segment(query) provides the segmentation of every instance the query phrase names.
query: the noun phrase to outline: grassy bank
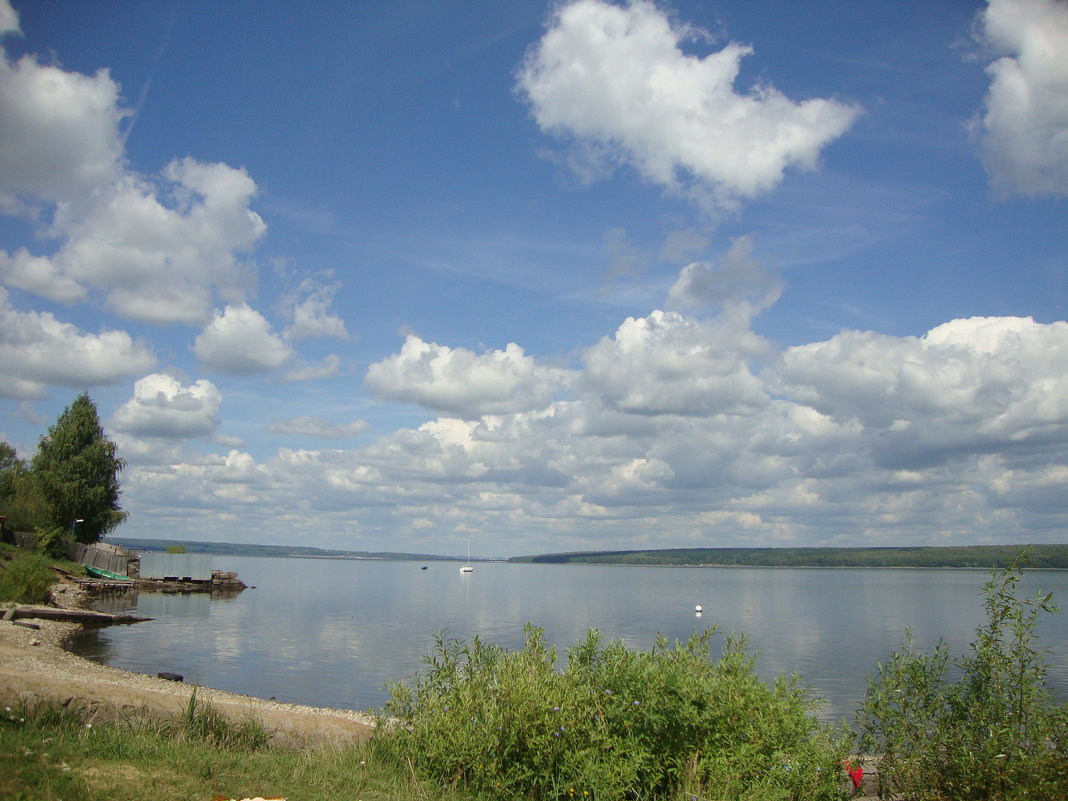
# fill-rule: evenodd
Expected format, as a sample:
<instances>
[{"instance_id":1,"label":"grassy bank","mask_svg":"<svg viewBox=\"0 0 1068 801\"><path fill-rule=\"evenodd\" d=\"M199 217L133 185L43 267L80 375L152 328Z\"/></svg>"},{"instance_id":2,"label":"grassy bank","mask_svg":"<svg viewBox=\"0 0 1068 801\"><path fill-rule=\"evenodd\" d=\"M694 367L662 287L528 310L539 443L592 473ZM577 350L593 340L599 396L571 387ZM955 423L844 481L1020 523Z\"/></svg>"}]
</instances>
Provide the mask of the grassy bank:
<instances>
[{"instance_id":1,"label":"grassy bank","mask_svg":"<svg viewBox=\"0 0 1068 801\"><path fill-rule=\"evenodd\" d=\"M122 723L95 723L93 713L87 709L42 706L0 710L0 800L9 801L158 801L165 799L210 800L217 796L240 799L259 796L283 796L293 801L378 801L408 799L431 801L457 801L459 794L416 781L409 773L376 760L365 745L333 750L304 751L266 746L266 732L253 724L232 726L213 714L211 708L199 704L193 713L163 724L134 717Z\"/></svg>"}]
</instances>

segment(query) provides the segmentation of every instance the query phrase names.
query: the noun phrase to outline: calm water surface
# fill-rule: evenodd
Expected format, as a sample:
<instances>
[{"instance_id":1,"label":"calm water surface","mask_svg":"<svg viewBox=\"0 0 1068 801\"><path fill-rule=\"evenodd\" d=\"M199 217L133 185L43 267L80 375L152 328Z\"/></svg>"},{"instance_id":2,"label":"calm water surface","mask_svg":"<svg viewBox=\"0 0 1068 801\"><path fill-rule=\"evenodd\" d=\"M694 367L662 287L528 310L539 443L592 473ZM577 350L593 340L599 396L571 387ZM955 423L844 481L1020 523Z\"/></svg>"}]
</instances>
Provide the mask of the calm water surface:
<instances>
[{"instance_id":1,"label":"calm water surface","mask_svg":"<svg viewBox=\"0 0 1068 801\"><path fill-rule=\"evenodd\" d=\"M413 677L438 631L466 640L474 635L511 649L522 647L524 622L542 626L561 654L594 627L608 639L623 638L630 647L650 649L658 632L681 641L711 625L746 635L763 677L796 672L825 702L821 718L851 717L864 693L866 674L902 642L903 629L910 626L917 644L927 649L944 637L955 656L964 652L984 618L979 593L990 572L973 570L682 568L478 563L474 574L460 575L458 563L432 563L423 571L418 563L236 557L215 557L215 568L235 571L253 588L229 599L211 599L205 594L175 595L144 593L119 603L155 620L85 632L71 644L74 652L117 667L152 674L166 670L183 674L186 682L307 705L367 709L386 702L385 682ZM1068 700L1068 612L1043 619L1039 642L1052 650L1048 657L1050 684L1058 701ZM1020 586L1026 596L1045 589L1068 608L1068 571L1029 571ZM712 643L718 652L722 635Z\"/></svg>"}]
</instances>

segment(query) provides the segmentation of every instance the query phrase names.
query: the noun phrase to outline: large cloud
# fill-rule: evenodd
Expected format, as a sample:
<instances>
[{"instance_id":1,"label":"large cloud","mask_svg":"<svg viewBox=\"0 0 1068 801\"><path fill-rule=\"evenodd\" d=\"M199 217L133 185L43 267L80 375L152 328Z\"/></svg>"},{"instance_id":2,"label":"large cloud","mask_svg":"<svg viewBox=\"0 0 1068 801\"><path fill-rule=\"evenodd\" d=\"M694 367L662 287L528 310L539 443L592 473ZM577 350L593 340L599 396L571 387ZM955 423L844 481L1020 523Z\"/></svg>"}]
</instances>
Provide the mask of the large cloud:
<instances>
[{"instance_id":1,"label":"large cloud","mask_svg":"<svg viewBox=\"0 0 1068 801\"><path fill-rule=\"evenodd\" d=\"M49 312L20 312L11 307L6 291L0 288L0 374L0 395L11 398L32 399L44 397L48 386L79 388L116 383L155 366L155 356L145 344L135 341L124 331L104 330L97 334L82 333L72 324L62 322Z\"/></svg>"},{"instance_id":2,"label":"large cloud","mask_svg":"<svg viewBox=\"0 0 1068 801\"><path fill-rule=\"evenodd\" d=\"M120 432L140 437L171 439L184 439L210 436L218 426L222 397L215 385L204 378L184 387L173 375L155 373L135 381L133 397L118 409L111 420L111 427Z\"/></svg>"},{"instance_id":3,"label":"large cloud","mask_svg":"<svg viewBox=\"0 0 1068 801\"><path fill-rule=\"evenodd\" d=\"M353 449L283 450L257 464L241 453L208 463L188 458L185 467L133 471L131 486L209 519L226 535L226 497L240 501L242 519L267 514L296 533L359 527L363 541L405 550L450 550L442 540L477 532L486 551L533 552L565 548L706 545L1050 541L1068 522L1062 499L1068 490L1068 392L1061 367L1068 358L1068 323L1041 324L1025 318L978 318L948 322L917 338L850 332L776 354L750 330L721 319L701 321L670 311L626 321L615 334L587 350L574 398L523 404L499 402L517 389L506 350L477 355L411 339L409 352L379 364L382 387L457 415L396 431ZM277 429L307 434L333 428L315 419L278 424ZM531 376L541 367L531 356L513 354ZM500 404L500 413L474 414Z\"/></svg>"},{"instance_id":4,"label":"large cloud","mask_svg":"<svg viewBox=\"0 0 1068 801\"><path fill-rule=\"evenodd\" d=\"M241 302L255 283L254 270L242 260L265 232L265 223L249 206L258 188L245 171L222 164L205 164L189 158L174 161L153 179L131 171L125 161L121 122L130 113L120 105L120 89L105 70L89 76L42 64L29 55L12 64L3 52L0 67L0 213L25 216L38 226L40 239L58 243L47 252L33 252L28 248L0 252L0 281L62 303L85 301L96 292L105 306L122 317L146 322L204 324L217 300Z\"/></svg>"},{"instance_id":5,"label":"large cloud","mask_svg":"<svg viewBox=\"0 0 1068 801\"><path fill-rule=\"evenodd\" d=\"M529 101L538 124L547 131L569 135L588 145L603 158L633 164L649 181L671 187L682 185L710 192L719 205L764 193L779 184L787 167L813 168L822 147L848 130L859 109L833 100L817 99L794 102L768 84L740 94L734 87L742 58L753 51L750 47L733 43L702 58L684 53L681 41L698 37L699 32L672 25L667 15L647 0L633 0L625 8L597 0L577 0L555 10L548 32L528 54L518 74L518 88Z\"/></svg>"},{"instance_id":6,"label":"large cloud","mask_svg":"<svg viewBox=\"0 0 1068 801\"><path fill-rule=\"evenodd\" d=\"M156 185L129 174L102 190L83 214L75 218L62 217L52 228L67 239L52 257L33 256L24 249L7 258L4 282L62 302L82 298L90 288L101 291L108 307L125 318L161 323L203 323L211 311L214 289L225 299L239 300L254 282L250 268L236 255L251 248L266 228L261 218L247 207L257 188L245 172L220 164L205 164L188 159L171 163L164 172L165 188L174 198L172 206L161 202Z\"/></svg>"},{"instance_id":7,"label":"large cloud","mask_svg":"<svg viewBox=\"0 0 1068 801\"><path fill-rule=\"evenodd\" d=\"M702 322L675 312L656 311L644 318L628 318L611 338L605 338L586 352L582 387L595 394L605 403L628 413L693 415L727 411L751 410L765 404L766 398L761 383L748 369L748 359L768 349L768 345L747 329L739 329L722 321Z\"/></svg>"},{"instance_id":8,"label":"large cloud","mask_svg":"<svg viewBox=\"0 0 1068 801\"><path fill-rule=\"evenodd\" d=\"M982 121L984 161L996 188L1005 193L1027 195L1068 194L1068 56L1068 4L1062 0L991 0L982 17L984 32L989 42L1005 55L989 65L987 71L991 78Z\"/></svg>"},{"instance_id":9,"label":"large cloud","mask_svg":"<svg viewBox=\"0 0 1068 801\"><path fill-rule=\"evenodd\" d=\"M478 354L462 348L454 349L434 343L428 343L416 336L408 336L399 353L371 365L366 374L366 384L371 391L384 398L415 403L433 410L465 418L489 414L512 413L542 408L548 405L555 389L567 380L566 371L537 365L518 345L510 344L503 350L493 350Z\"/></svg>"},{"instance_id":10,"label":"large cloud","mask_svg":"<svg viewBox=\"0 0 1068 801\"><path fill-rule=\"evenodd\" d=\"M901 467L924 467L979 453L1040 451L1063 446L1068 439L1068 379L1061 366L1068 361L1068 323L1039 324L1028 318L976 318L954 321L935 328L922 338L897 338L866 332L845 332L825 342L791 348L784 355L777 386L780 391L843 423L855 421L864 429L867 445L876 461Z\"/></svg>"},{"instance_id":11,"label":"large cloud","mask_svg":"<svg viewBox=\"0 0 1068 801\"><path fill-rule=\"evenodd\" d=\"M18 206L20 196L35 202L64 202L80 206L87 202L94 191L111 182L121 168L122 147L118 127L126 113L118 107L119 88L104 69L91 76L67 72L57 67L39 64L33 56L26 56L12 64L4 53L0 59L0 183L0 209L12 210ZM17 19L5 0L0 6L0 14L9 30L17 30Z\"/></svg>"},{"instance_id":12,"label":"large cloud","mask_svg":"<svg viewBox=\"0 0 1068 801\"><path fill-rule=\"evenodd\" d=\"M213 319L197 337L194 344L194 352L208 370L239 375L253 375L277 369L293 357L293 351L285 341L271 330L270 323L259 312L245 304L228 306L221 312L217 311Z\"/></svg>"}]
</instances>

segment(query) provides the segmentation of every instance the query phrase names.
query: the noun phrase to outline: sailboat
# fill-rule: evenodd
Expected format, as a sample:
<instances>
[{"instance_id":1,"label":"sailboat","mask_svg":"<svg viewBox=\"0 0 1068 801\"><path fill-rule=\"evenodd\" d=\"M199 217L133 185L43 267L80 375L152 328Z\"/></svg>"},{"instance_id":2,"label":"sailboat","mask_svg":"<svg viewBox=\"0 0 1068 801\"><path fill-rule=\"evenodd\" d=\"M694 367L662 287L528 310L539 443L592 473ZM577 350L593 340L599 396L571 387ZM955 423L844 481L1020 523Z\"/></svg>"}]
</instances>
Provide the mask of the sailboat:
<instances>
[{"instance_id":1,"label":"sailboat","mask_svg":"<svg viewBox=\"0 0 1068 801\"><path fill-rule=\"evenodd\" d=\"M459 569L461 573L473 573L474 569L470 562L470 540L468 537L468 548L467 563Z\"/></svg>"}]
</instances>

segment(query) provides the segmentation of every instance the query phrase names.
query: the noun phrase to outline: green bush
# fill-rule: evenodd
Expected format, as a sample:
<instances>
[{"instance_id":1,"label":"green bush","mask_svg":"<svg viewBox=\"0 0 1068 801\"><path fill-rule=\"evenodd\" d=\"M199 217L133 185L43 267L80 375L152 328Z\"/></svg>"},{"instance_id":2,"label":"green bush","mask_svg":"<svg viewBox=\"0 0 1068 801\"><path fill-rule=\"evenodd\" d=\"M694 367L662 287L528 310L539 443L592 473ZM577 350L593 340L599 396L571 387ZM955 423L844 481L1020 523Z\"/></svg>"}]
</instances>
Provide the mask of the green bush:
<instances>
[{"instance_id":1,"label":"green bush","mask_svg":"<svg viewBox=\"0 0 1068 801\"><path fill-rule=\"evenodd\" d=\"M1019 560L1006 569L994 571L984 590L987 621L971 645L970 654L953 662L961 677L953 684L945 676L951 663L946 645L941 642L930 655L915 652L909 632L903 649L895 653L869 677L868 691L859 715L862 751L879 756L883 794L920 800L943 801L974 799L1036 801L1068 798L1068 705L1057 706L1050 703L1043 652L1035 646L1035 626L1040 615L1057 611L1048 594L1020 600L1015 591L1021 573Z\"/></svg>"},{"instance_id":2,"label":"green bush","mask_svg":"<svg viewBox=\"0 0 1068 801\"><path fill-rule=\"evenodd\" d=\"M0 601L31 604L42 603L47 600L49 589L56 580L56 574L51 569L49 560L38 554L13 549L5 552L0 559Z\"/></svg>"},{"instance_id":3,"label":"green bush","mask_svg":"<svg viewBox=\"0 0 1068 801\"><path fill-rule=\"evenodd\" d=\"M527 624L524 649L513 653L474 638L470 645L438 635L434 650L423 659L429 667L410 684L395 684L371 743L377 755L409 764L420 778L489 798L570 799L684 798L703 799L831 799L840 797L840 762L847 748L843 736L818 724L811 713L815 704L793 679L780 679L769 686L756 676L742 639L729 638L719 661L711 661L709 647L712 629L671 647L660 637L651 652L634 652L618 640L602 647L596 631L568 652L567 667L557 672L555 650L546 646L542 629Z\"/></svg>"}]
</instances>

